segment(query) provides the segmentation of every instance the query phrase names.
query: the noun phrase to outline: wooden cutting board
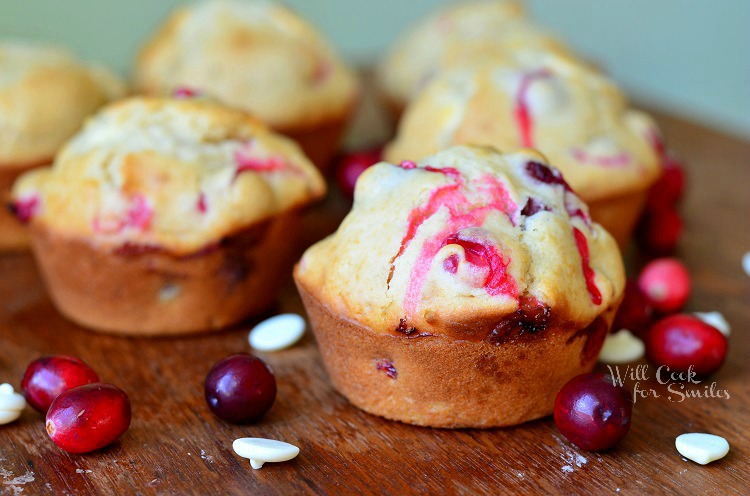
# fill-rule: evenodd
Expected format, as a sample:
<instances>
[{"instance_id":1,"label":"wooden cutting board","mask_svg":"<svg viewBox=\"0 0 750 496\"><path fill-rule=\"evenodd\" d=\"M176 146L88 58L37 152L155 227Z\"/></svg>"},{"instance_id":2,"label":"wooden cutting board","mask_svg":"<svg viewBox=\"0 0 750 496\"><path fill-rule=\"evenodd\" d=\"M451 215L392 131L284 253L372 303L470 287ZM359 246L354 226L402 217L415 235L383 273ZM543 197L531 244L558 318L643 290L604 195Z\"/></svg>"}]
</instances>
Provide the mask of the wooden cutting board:
<instances>
[{"instance_id":1,"label":"wooden cutting board","mask_svg":"<svg viewBox=\"0 0 750 496\"><path fill-rule=\"evenodd\" d=\"M606 453L583 452L566 443L549 418L513 428L489 430L434 430L388 421L357 410L331 388L310 333L296 348L261 355L275 370L279 388L277 402L267 416L255 425L237 426L224 423L209 412L203 398L203 379L213 363L228 355L249 350L246 338L251 322L221 334L175 339L132 339L99 335L82 329L61 317L50 303L31 256L24 254L0 256L0 381L19 387L22 373L29 361L43 354L72 354L93 365L103 380L118 385L129 393L133 407L133 425L117 443L94 454L76 456L63 453L47 438L42 416L28 408L17 423L0 427L0 494L157 494L434 493L560 493L601 494L668 493L707 494L748 493L750 466L750 379L747 368L750 345L750 279L741 268L741 257L750 247L750 144L681 119L656 115L672 146L686 157L690 181L683 209L686 228L678 255L688 264L695 284L689 311L721 310L733 327L728 361L718 374L688 389L702 392L711 381L730 393L730 399L692 398L679 402L669 400L667 386L655 383L653 367L640 389L654 389L662 396L638 399L630 433L618 447ZM270 437L299 445L302 453L290 463L268 464L257 471L231 451L231 443L237 437ZM682 459L673 446L676 435L693 430L726 436L732 448L727 458L704 467ZM308 214L301 249L334 230L349 207L336 193ZM372 126L366 114L354 127L354 138L360 143L385 137L382 125ZM304 312L290 279L275 311Z\"/></svg>"}]
</instances>

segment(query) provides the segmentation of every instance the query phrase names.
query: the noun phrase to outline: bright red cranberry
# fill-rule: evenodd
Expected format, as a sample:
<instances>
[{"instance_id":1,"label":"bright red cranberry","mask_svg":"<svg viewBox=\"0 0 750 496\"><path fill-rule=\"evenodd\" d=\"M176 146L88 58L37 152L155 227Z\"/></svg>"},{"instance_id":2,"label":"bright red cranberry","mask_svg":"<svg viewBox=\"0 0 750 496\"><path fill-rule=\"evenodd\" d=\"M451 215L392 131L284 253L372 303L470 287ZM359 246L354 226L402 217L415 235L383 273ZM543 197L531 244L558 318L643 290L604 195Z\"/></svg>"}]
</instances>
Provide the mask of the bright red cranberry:
<instances>
[{"instance_id":1,"label":"bright red cranberry","mask_svg":"<svg viewBox=\"0 0 750 496\"><path fill-rule=\"evenodd\" d=\"M645 341L647 358L656 365L667 365L671 371L686 372L692 367L694 372L700 376L706 376L718 370L723 363L727 353L728 342L726 338L721 332L694 316L683 314L676 314L664 318L654 324L649 331Z\"/></svg>"},{"instance_id":2,"label":"bright red cranberry","mask_svg":"<svg viewBox=\"0 0 750 496\"><path fill-rule=\"evenodd\" d=\"M76 387L61 394L52 403L46 417L46 430L53 442L59 447L67 452L77 454L86 453L103 448L118 439L129 427L131 420L131 407L127 394L115 385L97 383Z\"/></svg>"},{"instance_id":3,"label":"bright red cranberry","mask_svg":"<svg viewBox=\"0 0 750 496\"><path fill-rule=\"evenodd\" d=\"M593 451L605 450L617 444L628 433L632 411L632 399L627 390L616 384L610 375L598 373L590 373L576 376L562 388L556 397L554 409L554 418L557 428L570 442L583 449Z\"/></svg>"},{"instance_id":4,"label":"bright red cranberry","mask_svg":"<svg viewBox=\"0 0 750 496\"><path fill-rule=\"evenodd\" d=\"M646 211L642 219L638 228L637 237L638 244L641 250L651 255L660 256L664 256L673 253L677 246L682 230L683 225L680 217L675 208L671 207L653 211Z\"/></svg>"},{"instance_id":5,"label":"bright red cranberry","mask_svg":"<svg viewBox=\"0 0 750 496\"><path fill-rule=\"evenodd\" d=\"M274 402L277 390L275 378L269 367L259 358L249 354L238 354L229 357L215 364L207 376L205 382L205 397L209 407L214 414L228 422L241 423L256 421L270 409Z\"/></svg>"},{"instance_id":6,"label":"bright red cranberry","mask_svg":"<svg viewBox=\"0 0 750 496\"><path fill-rule=\"evenodd\" d=\"M26 399L33 408L43 413L47 412L54 399L63 392L78 386L99 382L99 378L95 371L80 359L71 356L59 355L41 357L31 362L28 366L23 376L21 385Z\"/></svg>"},{"instance_id":7,"label":"bright red cranberry","mask_svg":"<svg viewBox=\"0 0 750 496\"><path fill-rule=\"evenodd\" d=\"M680 310L685 304L690 296L691 286L689 273L681 262L673 258L661 258L649 262L643 269L638 278L638 286L654 309L663 313L672 313Z\"/></svg>"},{"instance_id":8,"label":"bright red cranberry","mask_svg":"<svg viewBox=\"0 0 750 496\"><path fill-rule=\"evenodd\" d=\"M616 332L622 329L627 329L636 334L641 335L647 331L652 319L652 309L649 304L647 299L640 289L636 281L629 278L626 284L623 300L619 307L612 326L612 332Z\"/></svg>"},{"instance_id":9,"label":"bright red cranberry","mask_svg":"<svg viewBox=\"0 0 750 496\"><path fill-rule=\"evenodd\" d=\"M675 157L670 154L663 156L663 173L661 177L651 188L648 195L647 210L653 212L664 209L671 209L675 207L683 195L685 187L686 176L683 164Z\"/></svg>"},{"instance_id":10,"label":"bright red cranberry","mask_svg":"<svg viewBox=\"0 0 750 496\"><path fill-rule=\"evenodd\" d=\"M178 99L183 99L199 97L200 96L200 92L186 86L179 86L174 89L172 93L172 97Z\"/></svg>"},{"instance_id":11,"label":"bright red cranberry","mask_svg":"<svg viewBox=\"0 0 750 496\"><path fill-rule=\"evenodd\" d=\"M355 186L357 179L366 169L382 160L382 147L377 147L367 150L345 154L340 158L337 171L337 181L340 189L349 198L353 197Z\"/></svg>"}]
</instances>

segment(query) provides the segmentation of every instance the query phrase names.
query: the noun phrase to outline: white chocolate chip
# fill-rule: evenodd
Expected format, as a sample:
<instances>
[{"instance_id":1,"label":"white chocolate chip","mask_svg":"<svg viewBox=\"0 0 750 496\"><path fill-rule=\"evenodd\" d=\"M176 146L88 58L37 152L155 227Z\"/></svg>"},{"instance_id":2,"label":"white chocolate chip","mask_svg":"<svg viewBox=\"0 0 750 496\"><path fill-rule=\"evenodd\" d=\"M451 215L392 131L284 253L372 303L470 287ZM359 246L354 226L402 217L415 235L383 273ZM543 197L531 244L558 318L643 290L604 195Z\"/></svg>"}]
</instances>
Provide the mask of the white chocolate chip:
<instances>
[{"instance_id":1,"label":"white chocolate chip","mask_svg":"<svg viewBox=\"0 0 750 496\"><path fill-rule=\"evenodd\" d=\"M26 405L26 399L20 394L16 393L11 385L7 383L0 384L0 425L10 423L18 419Z\"/></svg>"},{"instance_id":2,"label":"white chocolate chip","mask_svg":"<svg viewBox=\"0 0 750 496\"><path fill-rule=\"evenodd\" d=\"M606 338L599 357L599 361L604 363L617 364L633 362L643 357L645 350L645 346L642 340L635 336L628 329L623 329L613 334L609 334Z\"/></svg>"},{"instance_id":3,"label":"white chocolate chip","mask_svg":"<svg viewBox=\"0 0 750 496\"><path fill-rule=\"evenodd\" d=\"M268 439L258 438L239 438L233 442L233 449L239 456L249 459L254 469L259 469L267 462L281 462L290 460L296 457L299 453L299 448L295 446L285 442Z\"/></svg>"},{"instance_id":4,"label":"white chocolate chip","mask_svg":"<svg viewBox=\"0 0 750 496\"><path fill-rule=\"evenodd\" d=\"M742 264L743 268L746 273L746 274L750 276L750 251L749 251L744 254L744 255L742 259Z\"/></svg>"},{"instance_id":5,"label":"white chocolate chip","mask_svg":"<svg viewBox=\"0 0 750 496\"><path fill-rule=\"evenodd\" d=\"M676 448L680 454L686 458L703 465L722 458L727 454L730 448L729 443L722 437L704 433L687 433L681 435L676 438L675 443Z\"/></svg>"},{"instance_id":6,"label":"white chocolate chip","mask_svg":"<svg viewBox=\"0 0 750 496\"><path fill-rule=\"evenodd\" d=\"M704 322L714 327L727 337L729 337L731 332L731 328L728 322L721 313L717 311L711 312L694 312L695 316Z\"/></svg>"},{"instance_id":7,"label":"white chocolate chip","mask_svg":"<svg viewBox=\"0 0 750 496\"><path fill-rule=\"evenodd\" d=\"M253 349L260 351L278 351L289 347L296 343L304 334L306 325L304 320L300 315L289 313L275 316L264 321L255 326L249 333L248 340Z\"/></svg>"}]
</instances>

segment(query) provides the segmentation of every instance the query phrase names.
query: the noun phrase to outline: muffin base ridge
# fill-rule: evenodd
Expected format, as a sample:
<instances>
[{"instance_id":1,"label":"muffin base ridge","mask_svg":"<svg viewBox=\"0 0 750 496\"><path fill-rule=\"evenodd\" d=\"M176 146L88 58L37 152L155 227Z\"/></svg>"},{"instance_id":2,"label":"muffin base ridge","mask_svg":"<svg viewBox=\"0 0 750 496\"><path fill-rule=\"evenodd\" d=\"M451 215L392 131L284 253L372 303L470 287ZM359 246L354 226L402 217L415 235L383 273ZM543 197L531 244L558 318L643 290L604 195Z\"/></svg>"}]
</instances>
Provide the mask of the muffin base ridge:
<instances>
[{"instance_id":1,"label":"muffin base ridge","mask_svg":"<svg viewBox=\"0 0 750 496\"><path fill-rule=\"evenodd\" d=\"M335 155L339 149L343 135L349 122L349 113L343 117L335 120L331 120L309 128L291 129L278 129L278 131L298 143L307 157L312 161L319 170L326 172L329 168Z\"/></svg>"},{"instance_id":2,"label":"muffin base ridge","mask_svg":"<svg viewBox=\"0 0 750 496\"><path fill-rule=\"evenodd\" d=\"M592 219L601 225L613 236L621 250L625 250L630 240L646 203L648 189L615 197L587 202Z\"/></svg>"},{"instance_id":3,"label":"muffin base ridge","mask_svg":"<svg viewBox=\"0 0 750 496\"><path fill-rule=\"evenodd\" d=\"M372 414L416 425L445 428L484 428L510 426L551 415L557 391L572 377L592 370L614 314L611 308L603 317L603 325L588 333L575 329L549 327L534 339L495 345L485 341L457 340L441 336L410 337L378 333L333 313L315 295L296 280L324 363L335 388L355 406Z\"/></svg>"},{"instance_id":4,"label":"muffin base ridge","mask_svg":"<svg viewBox=\"0 0 750 496\"><path fill-rule=\"evenodd\" d=\"M108 333L151 336L189 333L221 329L267 309L274 301L279 290L292 263L294 244L290 242L290 233L296 232L297 212L289 212L255 225L195 254L180 256L143 247L95 245L88 240L70 237L31 223L31 238L33 251L52 300L59 311L71 320L83 326Z\"/></svg>"}]
</instances>

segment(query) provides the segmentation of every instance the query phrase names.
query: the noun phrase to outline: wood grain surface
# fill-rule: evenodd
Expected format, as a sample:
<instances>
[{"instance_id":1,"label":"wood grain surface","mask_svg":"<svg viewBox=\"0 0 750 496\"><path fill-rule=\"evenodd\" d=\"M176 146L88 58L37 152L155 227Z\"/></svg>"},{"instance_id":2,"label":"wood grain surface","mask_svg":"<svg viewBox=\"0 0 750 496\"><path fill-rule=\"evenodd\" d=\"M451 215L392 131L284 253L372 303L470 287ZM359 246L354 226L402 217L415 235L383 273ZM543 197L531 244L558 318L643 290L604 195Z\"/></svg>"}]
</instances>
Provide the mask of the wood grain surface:
<instances>
[{"instance_id":1,"label":"wood grain surface","mask_svg":"<svg viewBox=\"0 0 750 496\"><path fill-rule=\"evenodd\" d=\"M683 208L686 228L678 255L688 264L696 285L687 309L695 311L721 310L733 326L729 357L724 367L706 382L687 388L699 392L712 381L730 394L730 399L696 398L670 402L666 385L656 384L653 369L641 389L655 389L661 397L640 399L635 406L631 432L617 448L605 453L582 452L564 441L549 418L510 429L450 431L415 427L373 417L354 408L331 388L310 333L299 345L286 351L260 354L275 370L279 388L276 404L265 418L255 425L236 426L222 422L210 413L203 398L203 379L213 363L228 355L249 350L246 338L252 321L221 334L175 339L128 339L95 334L66 321L52 308L30 254L0 255L0 382L11 382L17 389L27 362L45 353L77 355L93 366L104 381L114 383L130 393L134 419L128 432L116 444L90 455L76 456L63 453L47 438L42 416L28 408L17 423L0 426L0 494L331 494L354 493L395 494L416 493L647 494L747 494L750 469L750 377L746 369L750 350L750 278L741 270L741 257L750 247L750 144L680 119L656 115L671 144L687 161L690 183ZM302 453L290 463L268 464L257 471L232 451L231 443L237 437L270 437L299 445ZM673 446L676 435L693 430L726 436L732 448L727 457L706 467L682 459ZM334 193L324 204L308 212L301 249L335 229L349 206ZM386 132L364 119L353 127L358 144L383 138ZM304 312L290 279L275 311Z\"/></svg>"}]
</instances>

